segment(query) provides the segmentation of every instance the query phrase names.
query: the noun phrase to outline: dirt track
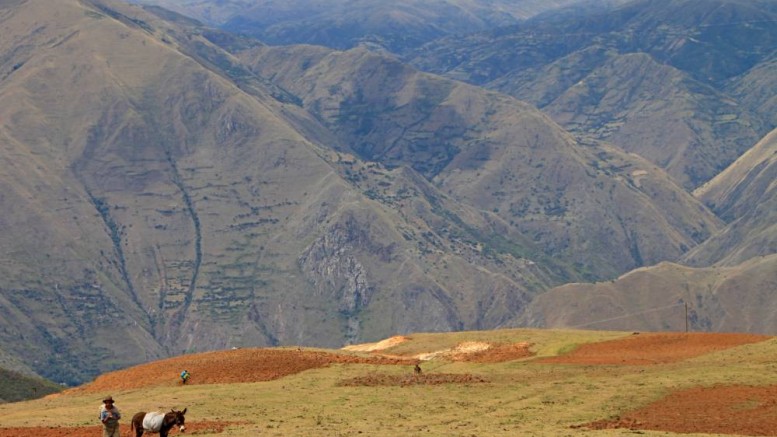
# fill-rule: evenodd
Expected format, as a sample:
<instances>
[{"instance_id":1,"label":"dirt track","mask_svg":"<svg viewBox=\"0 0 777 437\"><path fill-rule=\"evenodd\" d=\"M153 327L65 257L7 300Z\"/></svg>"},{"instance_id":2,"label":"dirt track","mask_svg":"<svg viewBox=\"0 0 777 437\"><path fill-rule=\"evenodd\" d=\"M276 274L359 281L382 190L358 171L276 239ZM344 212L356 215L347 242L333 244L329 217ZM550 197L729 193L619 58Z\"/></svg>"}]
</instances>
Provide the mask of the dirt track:
<instances>
[{"instance_id":1,"label":"dirt track","mask_svg":"<svg viewBox=\"0 0 777 437\"><path fill-rule=\"evenodd\" d=\"M370 356L289 349L244 349L182 356L103 375L91 383L53 396L65 396L84 392L106 394L111 391L133 389L151 385L178 385L177 375L184 367L193 374L190 384L228 383L265 381L279 378L306 370L335 364L362 363L408 366L408 374L418 359L383 356L375 352ZM622 413L619 418L571 426L575 428L610 429L616 428L656 430L683 433L694 432L748 435L773 435L777 426L777 386L756 387L734 386L722 386L709 388L695 388L674 393L657 402L634 411ZM566 355L540 359L535 363L601 365L648 365L675 362L740 345L767 340L772 337L743 334L650 334L633 335L623 339L585 345ZM376 375L344 381L340 385L402 385L459 383L464 384L488 382L481 378L468 375L425 374L417 376L386 376ZM525 358L531 355L528 343L510 345L492 345L486 349L480 348L469 354L458 352L441 356L452 361L498 362ZM34 436L39 437L83 437L101 435L98 426L75 428L0 428L0 437ZM220 433L231 424L226 422L187 422L187 435L201 432ZM128 425L121 435L128 435Z\"/></svg>"}]
</instances>

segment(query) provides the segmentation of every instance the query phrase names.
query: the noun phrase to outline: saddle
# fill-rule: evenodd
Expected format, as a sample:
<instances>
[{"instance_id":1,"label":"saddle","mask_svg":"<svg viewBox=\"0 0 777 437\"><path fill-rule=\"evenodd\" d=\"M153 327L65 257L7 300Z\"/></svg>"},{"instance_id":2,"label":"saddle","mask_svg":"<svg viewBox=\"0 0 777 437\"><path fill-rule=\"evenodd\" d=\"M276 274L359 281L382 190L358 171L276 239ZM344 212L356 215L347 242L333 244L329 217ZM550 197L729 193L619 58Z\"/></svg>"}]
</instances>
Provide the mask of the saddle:
<instances>
[{"instance_id":1,"label":"saddle","mask_svg":"<svg viewBox=\"0 0 777 437\"><path fill-rule=\"evenodd\" d=\"M150 412L145 415L142 423L144 430L155 433L158 433L161 429L163 422L165 414L160 412Z\"/></svg>"}]
</instances>

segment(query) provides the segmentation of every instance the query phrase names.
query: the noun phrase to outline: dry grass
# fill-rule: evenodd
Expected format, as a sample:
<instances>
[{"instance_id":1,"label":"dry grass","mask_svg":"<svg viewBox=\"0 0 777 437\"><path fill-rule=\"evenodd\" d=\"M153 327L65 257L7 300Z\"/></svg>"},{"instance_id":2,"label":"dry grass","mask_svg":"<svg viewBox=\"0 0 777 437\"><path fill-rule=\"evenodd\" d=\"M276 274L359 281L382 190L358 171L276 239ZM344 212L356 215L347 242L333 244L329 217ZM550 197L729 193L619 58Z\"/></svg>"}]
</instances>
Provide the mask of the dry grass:
<instances>
[{"instance_id":1,"label":"dry grass","mask_svg":"<svg viewBox=\"0 0 777 437\"><path fill-rule=\"evenodd\" d=\"M765 386L777 384L774 360L777 355L777 340L769 340L716 351L674 363L630 366L542 363L535 357L495 363L477 363L462 361L432 360L423 363L424 375L461 375L460 381L438 384L417 384L349 385L342 382L374 377L386 381L405 381L413 367L376 364L337 364L305 371L269 381L225 384L165 385L111 392L126 416L140 410L188 407L187 420L196 423L233 422L223 430L201 431L196 435L243 436L357 436L503 436L624 435L628 430L592 430L575 427L594 421L615 417L657 400L676 390L700 386L744 384ZM393 355L410 355L450 348L462 342L530 343L536 355L551 356L554 352L574 350L580 344L630 337L631 333L575 331L505 330L490 332L467 332L447 334L416 334L384 351ZM101 394L81 390L30 402L0 405L0 423L3 427L64 425L76 427L93 425ZM646 436L673 435L662 431L639 431Z\"/></svg>"}]
</instances>

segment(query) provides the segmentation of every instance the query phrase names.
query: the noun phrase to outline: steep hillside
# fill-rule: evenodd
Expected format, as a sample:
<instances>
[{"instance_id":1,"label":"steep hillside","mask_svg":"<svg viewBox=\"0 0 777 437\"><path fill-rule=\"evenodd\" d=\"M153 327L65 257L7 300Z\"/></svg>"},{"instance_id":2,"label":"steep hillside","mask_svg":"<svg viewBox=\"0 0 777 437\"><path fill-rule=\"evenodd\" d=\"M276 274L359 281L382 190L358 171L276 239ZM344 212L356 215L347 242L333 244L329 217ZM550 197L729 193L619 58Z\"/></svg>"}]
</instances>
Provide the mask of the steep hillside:
<instances>
[{"instance_id":1,"label":"steep hillside","mask_svg":"<svg viewBox=\"0 0 777 437\"><path fill-rule=\"evenodd\" d=\"M772 24L777 18L775 2L731 0L662 0L633 2L605 13L547 15L517 26L458 38L442 38L419 49L410 62L422 69L502 91L537 105L573 133L608 141L646 158L665 169L687 189L693 189L710 179L733 161L774 126L766 109L775 92L767 86L769 78L767 61L777 46L777 32ZM736 89L736 95L724 93L730 79L746 77Z\"/></svg>"},{"instance_id":2,"label":"steep hillside","mask_svg":"<svg viewBox=\"0 0 777 437\"><path fill-rule=\"evenodd\" d=\"M608 49L593 47L574 53L540 69L524 71L498 79L489 86L538 105L557 122L574 133L608 141L630 152L638 154L663 168L681 184L690 189L711 178L750 147L758 139L761 122L733 99L711 86L698 82L674 67L661 63L646 53L618 54Z\"/></svg>"},{"instance_id":3,"label":"steep hillside","mask_svg":"<svg viewBox=\"0 0 777 437\"><path fill-rule=\"evenodd\" d=\"M743 262L749 258L777 253L777 181L777 129L768 135L732 165L713 180L696 190L695 195L716 211L729 225L723 230L686 255L683 260L691 265L703 266L712 264L733 265Z\"/></svg>"},{"instance_id":4,"label":"steep hillside","mask_svg":"<svg viewBox=\"0 0 777 437\"><path fill-rule=\"evenodd\" d=\"M731 79L726 85L727 91L739 101L748 107L753 112L760 115L771 126L777 126L777 93L773 90L777 89L777 78L774 72L777 67L777 51L769 57L741 75Z\"/></svg>"},{"instance_id":5,"label":"steep hillside","mask_svg":"<svg viewBox=\"0 0 777 437\"><path fill-rule=\"evenodd\" d=\"M0 404L11 402L16 402L44 397L44 396L61 391L63 387L38 377L33 377L2 368L0 368Z\"/></svg>"},{"instance_id":6,"label":"steep hillside","mask_svg":"<svg viewBox=\"0 0 777 437\"><path fill-rule=\"evenodd\" d=\"M577 142L540 112L522 102L499 94L419 72L395 60L359 48L340 53L312 47L266 48L251 50L243 55L258 73L299 97L305 107L318 116L353 154L389 167L410 166L456 199L493 213L505 222L505 235L524 235L554 259L564 260L592 278L611 277L635 267L675 258L716 231L720 223L705 208L669 180L665 174L647 162L603 144Z\"/></svg>"},{"instance_id":7,"label":"steep hillside","mask_svg":"<svg viewBox=\"0 0 777 437\"><path fill-rule=\"evenodd\" d=\"M587 327L599 329L664 330L681 330L685 322L684 305L690 308L689 326L692 330L771 333L777 331L777 324L770 301L777 279L777 240L775 192L777 145L777 130L768 135L717 177L698 189L695 194L727 221L729 225L690 251L681 260L686 266L666 263L633 271L610 283L570 284L552 289L538 297L514 323L521 325L552 327Z\"/></svg>"},{"instance_id":8,"label":"steep hillside","mask_svg":"<svg viewBox=\"0 0 777 437\"><path fill-rule=\"evenodd\" d=\"M524 326L647 331L683 331L687 328L693 331L772 333L777 330L777 315L773 296L774 286L777 282L777 253L761 257L756 257L739 265L728 267L692 268L670 263L662 263L656 266L635 270L613 281L589 284L568 284L552 289L537 297L514 323ZM689 314L686 320L686 304Z\"/></svg>"},{"instance_id":9,"label":"steep hillside","mask_svg":"<svg viewBox=\"0 0 777 437\"><path fill-rule=\"evenodd\" d=\"M0 345L49 379L74 384L103 371L186 351L250 345L301 344L334 345L385 336L387 332L454 330L493 327L505 322L537 293L575 272L549 259L533 261L527 255L540 252L526 240L517 251L503 241L505 225L498 217L451 200L408 168L387 169L334 151L338 140L298 105L293 97L240 67L238 61L211 42L245 44L196 26L184 28L115 1L33 1L2 3L0 46L4 76L0 86L0 138L5 151L0 173L3 238L0 289Z\"/></svg>"}]
</instances>

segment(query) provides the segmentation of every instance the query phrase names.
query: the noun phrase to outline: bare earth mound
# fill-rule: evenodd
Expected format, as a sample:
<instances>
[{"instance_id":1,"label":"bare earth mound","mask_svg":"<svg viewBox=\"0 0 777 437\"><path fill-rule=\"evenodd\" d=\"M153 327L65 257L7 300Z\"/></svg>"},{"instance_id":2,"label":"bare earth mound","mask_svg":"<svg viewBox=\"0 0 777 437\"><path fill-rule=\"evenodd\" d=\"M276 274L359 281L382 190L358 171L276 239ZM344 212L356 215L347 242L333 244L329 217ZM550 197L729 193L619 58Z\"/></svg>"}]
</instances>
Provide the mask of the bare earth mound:
<instances>
[{"instance_id":1,"label":"bare earth mound","mask_svg":"<svg viewBox=\"0 0 777 437\"><path fill-rule=\"evenodd\" d=\"M714 352L746 344L769 340L771 336L748 334L688 333L645 333L636 334L626 338L597 343L585 344L568 354L559 356L539 359L539 363L601 365L642 365L672 363Z\"/></svg>"},{"instance_id":2,"label":"bare earth mound","mask_svg":"<svg viewBox=\"0 0 777 437\"><path fill-rule=\"evenodd\" d=\"M311 369L324 367L336 363L348 364L353 363L396 365L413 365L416 360L375 356L367 357L318 351L287 349L258 349L219 351L175 357L101 375L92 382L66 391L61 394L88 392L105 392L154 386L179 384L178 375L184 368L192 374L188 384L207 384L253 382L273 380Z\"/></svg>"},{"instance_id":3,"label":"bare earth mound","mask_svg":"<svg viewBox=\"0 0 777 437\"><path fill-rule=\"evenodd\" d=\"M434 374L410 375L382 375L376 374L348 379L340 382L337 386L399 386L422 385L459 384L482 383L488 382L484 378L468 374L452 374L436 373Z\"/></svg>"},{"instance_id":4,"label":"bare earth mound","mask_svg":"<svg viewBox=\"0 0 777 437\"><path fill-rule=\"evenodd\" d=\"M497 344L485 342L478 342L470 341L461 343L452 348L414 355L414 358L424 361L435 359L442 359L461 362L493 363L510 361L530 357L534 355L530 348L531 344L525 342L509 344Z\"/></svg>"},{"instance_id":5,"label":"bare earth mound","mask_svg":"<svg viewBox=\"0 0 777 437\"><path fill-rule=\"evenodd\" d=\"M759 436L775 435L777 424L777 386L754 387L746 386L718 386L709 388L699 387L676 392L659 401L637 410L626 413L617 419L599 421L580 426L592 429L613 429L618 428L665 431L677 433L695 433L728 434Z\"/></svg>"},{"instance_id":6,"label":"bare earth mound","mask_svg":"<svg viewBox=\"0 0 777 437\"><path fill-rule=\"evenodd\" d=\"M508 344L489 344L489 347L482 350L467 352L456 353L456 349L450 358L454 361L484 363L494 363L510 361L530 357L535 354L529 350L531 344L524 342L520 343Z\"/></svg>"}]
</instances>

